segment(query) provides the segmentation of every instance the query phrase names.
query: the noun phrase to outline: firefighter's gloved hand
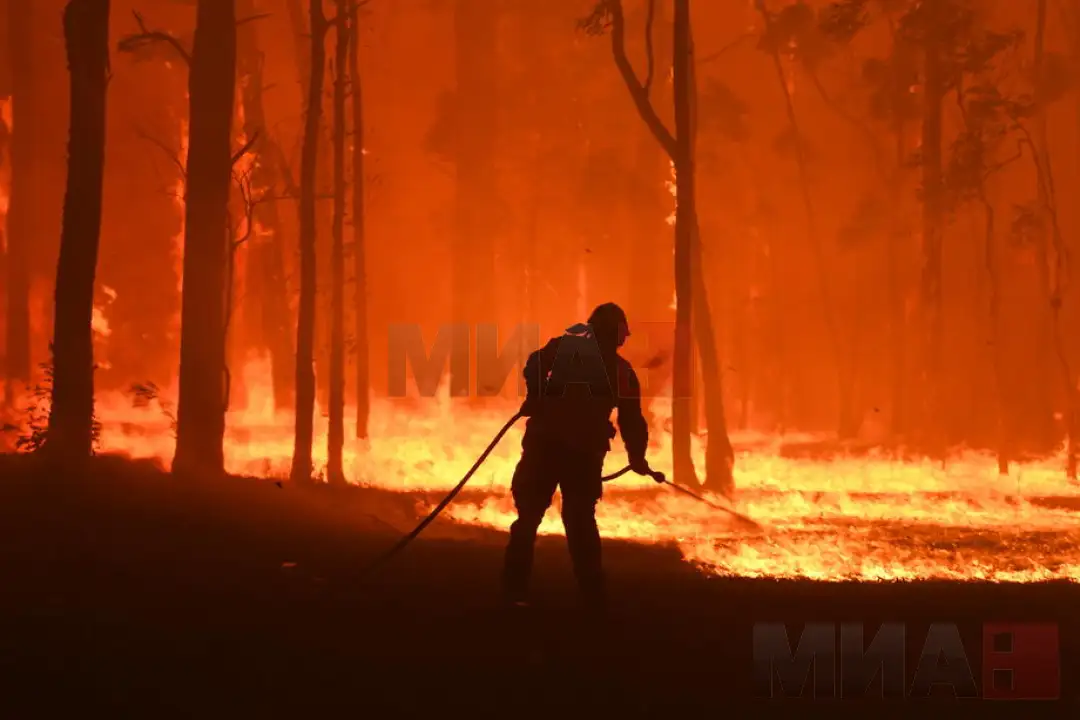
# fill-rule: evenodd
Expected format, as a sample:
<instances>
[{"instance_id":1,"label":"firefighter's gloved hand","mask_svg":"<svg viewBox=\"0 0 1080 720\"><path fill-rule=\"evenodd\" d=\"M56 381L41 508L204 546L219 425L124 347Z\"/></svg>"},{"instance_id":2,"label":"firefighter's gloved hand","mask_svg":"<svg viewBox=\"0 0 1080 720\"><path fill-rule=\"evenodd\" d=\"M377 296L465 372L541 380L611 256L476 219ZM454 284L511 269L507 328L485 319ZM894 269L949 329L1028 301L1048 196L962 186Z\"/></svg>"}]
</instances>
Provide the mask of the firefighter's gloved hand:
<instances>
[{"instance_id":1,"label":"firefighter's gloved hand","mask_svg":"<svg viewBox=\"0 0 1080 720\"><path fill-rule=\"evenodd\" d=\"M520 416L531 417L536 413L537 407L537 403L535 399L526 399L523 403L519 411Z\"/></svg>"},{"instance_id":2,"label":"firefighter's gloved hand","mask_svg":"<svg viewBox=\"0 0 1080 720\"><path fill-rule=\"evenodd\" d=\"M651 475L652 473L651 469L647 461L644 457L639 458L632 458L630 462L630 469L637 474L642 475Z\"/></svg>"}]
</instances>

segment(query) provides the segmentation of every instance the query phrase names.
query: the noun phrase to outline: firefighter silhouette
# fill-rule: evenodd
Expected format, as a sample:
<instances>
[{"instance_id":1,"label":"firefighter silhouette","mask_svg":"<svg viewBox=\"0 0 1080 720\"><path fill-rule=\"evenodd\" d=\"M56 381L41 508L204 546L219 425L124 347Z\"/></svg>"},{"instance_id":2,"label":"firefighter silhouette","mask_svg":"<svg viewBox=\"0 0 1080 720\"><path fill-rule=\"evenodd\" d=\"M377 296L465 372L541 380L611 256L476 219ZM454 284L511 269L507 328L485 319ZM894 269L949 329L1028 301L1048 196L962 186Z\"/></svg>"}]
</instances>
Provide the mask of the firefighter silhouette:
<instances>
[{"instance_id":1,"label":"firefighter silhouette","mask_svg":"<svg viewBox=\"0 0 1080 720\"><path fill-rule=\"evenodd\" d=\"M602 608L606 600L600 537L595 517L596 505L602 495L602 465L617 431L610 419L613 410L617 410L617 422L633 471L645 475L650 471L645 458L649 429L641 409L639 380L630 364L616 352L630 334L625 312L612 302L597 306L585 325L575 325L529 356L524 370L527 393L521 412L528 418L522 444L522 454L512 479L512 493L518 517L511 527L504 565L503 584L505 599L512 604L526 603L537 531L558 487L562 497L562 519L581 599L588 608Z\"/></svg>"}]
</instances>

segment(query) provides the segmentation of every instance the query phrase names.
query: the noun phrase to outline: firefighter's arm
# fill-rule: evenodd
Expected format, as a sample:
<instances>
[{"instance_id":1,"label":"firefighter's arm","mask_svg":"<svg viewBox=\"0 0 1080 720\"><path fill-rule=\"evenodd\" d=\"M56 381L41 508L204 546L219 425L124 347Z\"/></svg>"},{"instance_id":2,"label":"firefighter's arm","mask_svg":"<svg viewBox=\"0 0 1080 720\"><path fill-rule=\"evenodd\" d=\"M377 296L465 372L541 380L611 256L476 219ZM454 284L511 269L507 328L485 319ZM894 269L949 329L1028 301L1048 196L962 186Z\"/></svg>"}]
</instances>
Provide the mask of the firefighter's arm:
<instances>
[{"instance_id":1,"label":"firefighter's arm","mask_svg":"<svg viewBox=\"0 0 1080 720\"><path fill-rule=\"evenodd\" d=\"M619 395L617 404L618 414L617 419L632 471L641 474L649 474L649 467L645 457L648 444L648 424L642 411L640 382L629 363L620 363L621 378L619 385Z\"/></svg>"}]
</instances>

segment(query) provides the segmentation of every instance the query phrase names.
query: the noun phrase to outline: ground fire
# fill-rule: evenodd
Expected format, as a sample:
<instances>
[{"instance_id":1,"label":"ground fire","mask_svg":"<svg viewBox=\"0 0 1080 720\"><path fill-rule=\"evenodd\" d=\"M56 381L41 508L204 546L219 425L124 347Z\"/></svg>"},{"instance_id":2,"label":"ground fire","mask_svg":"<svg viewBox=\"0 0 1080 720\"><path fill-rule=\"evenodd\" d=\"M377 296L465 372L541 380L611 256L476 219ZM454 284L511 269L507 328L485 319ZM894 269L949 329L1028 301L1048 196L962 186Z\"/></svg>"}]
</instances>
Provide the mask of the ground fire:
<instances>
[{"instance_id":1,"label":"ground fire","mask_svg":"<svg viewBox=\"0 0 1080 720\"><path fill-rule=\"evenodd\" d=\"M480 675L493 677L488 703L530 705L524 676L551 678L573 707L655 708L688 699L702 708L775 686L752 643L766 622L785 693L806 696L801 667L818 656L778 640L801 622L823 628L890 625L893 695L941 684L919 657L920 681L903 675L904 633L958 646L964 654L964 697L1028 699L1016 676L1073 677L1080 632L1069 611L1080 597L1080 301L1074 265L1080 244L1080 6L1067 0L0 0L0 576L0 615L17 619L0 648L12 661L11 716L73 698L156 717L174 701L204 708L228 697L240 713L282 710L269 687L308 712L316 699L340 712L358 676L367 706L413 712L425 704L404 677L445 698ZM1032 640L1005 688L996 672L1014 659L999 634ZM863 669L875 649L843 650Z\"/></svg>"}]
</instances>

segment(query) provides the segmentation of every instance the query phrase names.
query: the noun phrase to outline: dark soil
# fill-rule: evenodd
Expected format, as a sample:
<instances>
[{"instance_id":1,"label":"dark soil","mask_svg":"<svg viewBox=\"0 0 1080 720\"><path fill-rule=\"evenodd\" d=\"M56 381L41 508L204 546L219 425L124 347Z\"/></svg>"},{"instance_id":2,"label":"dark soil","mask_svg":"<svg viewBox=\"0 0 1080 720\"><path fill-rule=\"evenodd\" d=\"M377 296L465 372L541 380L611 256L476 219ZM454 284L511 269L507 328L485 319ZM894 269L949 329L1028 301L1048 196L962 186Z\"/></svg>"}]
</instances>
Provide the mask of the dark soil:
<instances>
[{"instance_id":1,"label":"dark soil","mask_svg":"<svg viewBox=\"0 0 1080 720\"><path fill-rule=\"evenodd\" d=\"M638 715L744 717L765 712L834 714L837 701L801 699L772 703L754 696L751 632L754 621L788 621L793 640L805 621L864 620L872 633L883 619L909 622L909 678L914 672L926 626L933 621L957 622L979 683L983 620L1052 620L1060 624L1063 702L1052 711L1075 717L1080 710L1077 665L1080 655L1079 590L1074 584L1010 585L933 583L868 585L712 578L694 569L672 548L616 542L604 544L614 606L603 622L579 613L563 540L543 539L538 550L535 603L526 611L499 608L496 586L504 535L440 521L380 573L364 578L362 570L416 521L415 498L363 489L301 488L241 477L212 482L181 481L148 466L103 457L81 472L51 470L33 459L0 455L0 717L231 717L439 717L490 716L625 717ZM885 706L899 712L958 712L957 704L936 697L916 709L912 699ZM976 700L979 715L1000 706Z\"/></svg>"}]
</instances>

